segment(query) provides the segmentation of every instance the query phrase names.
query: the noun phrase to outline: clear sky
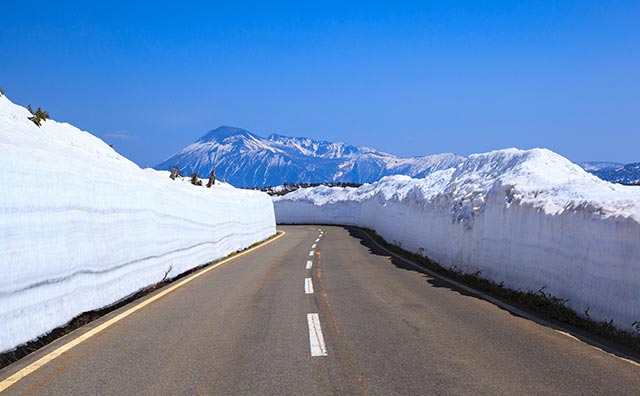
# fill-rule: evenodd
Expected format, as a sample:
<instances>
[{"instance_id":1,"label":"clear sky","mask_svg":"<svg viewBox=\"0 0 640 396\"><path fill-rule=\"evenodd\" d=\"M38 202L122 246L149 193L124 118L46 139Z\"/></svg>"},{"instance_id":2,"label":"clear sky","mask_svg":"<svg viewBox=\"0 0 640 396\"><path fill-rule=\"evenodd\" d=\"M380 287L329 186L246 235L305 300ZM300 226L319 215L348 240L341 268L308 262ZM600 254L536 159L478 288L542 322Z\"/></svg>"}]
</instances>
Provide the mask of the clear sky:
<instances>
[{"instance_id":1,"label":"clear sky","mask_svg":"<svg viewBox=\"0 0 640 396\"><path fill-rule=\"evenodd\" d=\"M366 145L406 157L451 151L462 155L508 147L547 147L573 160L640 161L640 1L518 1L316 2L176 2L168 5L163 2L41 2L5 0L0 7L0 84L13 102L44 107L54 119L70 122L103 138L141 166L154 165L219 125L239 126L263 136L274 133Z\"/></svg>"}]
</instances>

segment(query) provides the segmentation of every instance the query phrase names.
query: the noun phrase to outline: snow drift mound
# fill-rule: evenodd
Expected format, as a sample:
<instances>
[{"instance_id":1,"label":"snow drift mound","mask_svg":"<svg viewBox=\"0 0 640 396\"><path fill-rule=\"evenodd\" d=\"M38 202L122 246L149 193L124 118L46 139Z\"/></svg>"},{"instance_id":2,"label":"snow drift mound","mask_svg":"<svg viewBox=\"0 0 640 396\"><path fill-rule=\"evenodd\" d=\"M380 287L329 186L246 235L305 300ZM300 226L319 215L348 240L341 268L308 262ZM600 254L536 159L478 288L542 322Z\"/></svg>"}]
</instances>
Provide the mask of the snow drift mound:
<instances>
[{"instance_id":1,"label":"snow drift mound","mask_svg":"<svg viewBox=\"0 0 640 396\"><path fill-rule=\"evenodd\" d=\"M68 124L47 120L40 129L27 119L31 114L25 109L12 103L5 97L0 97L0 259L2 270L0 278L0 351L5 351L62 325L80 313L107 306L147 286L162 280L164 276L173 277L189 269L247 247L276 233L273 206L267 194L236 189L228 185L219 184L209 189L170 179L169 173L140 168L120 155L99 139Z\"/></svg>"},{"instance_id":2,"label":"snow drift mound","mask_svg":"<svg viewBox=\"0 0 640 396\"><path fill-rule=\"evenodd\" d=\"M544 149L527 150L507 149L471 156L457 168L435 172L422 179L414 179L404 176L392 176L358 188L333 188L321 187L299 190L273 199L278 223L327 223L356 225L374 229L388 241L401 242L403 248L414 251L424 247L425 254L446 266L455 266L467 272L481 271L482 276L515 289L536 291L541 288L559 298L568 299L568 306L581 314L588 306L591 317L598 320L613 320L621 328L630 329L634 321L640 321L640 188L612 184L599 179L561 156Z\"/></svg>"}]
</instances>

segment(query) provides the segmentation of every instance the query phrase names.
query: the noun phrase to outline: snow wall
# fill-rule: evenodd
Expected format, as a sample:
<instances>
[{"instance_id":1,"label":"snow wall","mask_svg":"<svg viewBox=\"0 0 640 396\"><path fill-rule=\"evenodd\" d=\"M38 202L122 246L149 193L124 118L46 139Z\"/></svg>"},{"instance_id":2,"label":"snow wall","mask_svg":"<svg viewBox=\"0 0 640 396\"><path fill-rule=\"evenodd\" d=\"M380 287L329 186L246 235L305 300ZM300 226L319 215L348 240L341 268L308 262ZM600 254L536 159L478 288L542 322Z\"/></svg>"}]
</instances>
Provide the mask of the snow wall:
<instances>
[{"instance_id":1,"label":"snow wall","mask_svg":"<svg viewBox=\"0 0 640 396\"><path fill-rule=\"evenodd\" d=\"M448 267L454 266L466 272L481 271L481 276L515 289L536 291L543 287L554 296L568 300L567 305L581 315L588 306L590 316L597 320L613 319L618 328L631 329L633 322L640 320L640 187L615 185L601 180L549 150L537 149L526 151L507 149L484 154L473 155L457 168L436 172L423 179L414 179L404 176L387 177L376 183L357 188L337 188L319 187L299 190L274 199L277 223L317 223L355 225L374 229L388 242L398 241L405 249L416 252L421 247L427 256Z\"/></svg>"},{"instance_id":2,"label":"snow wall","mask_svg":"<svg viewBox=\"0 0 640 396\"><path fill-rule=\"evenodd\" d=\"M193 186L186 180L171 180L168 173L141 168L117 153L101 140L68 124L47 120L40 129L27 119L31 115L26 109L11 103L5 96L0 99L0 351L9 350L66 323L78 314L110 305L168 276L173 277L192 268L223 257L263 240L276 233L273 205L268 195L258 192L241 190L219 183L211 188Z\"/></svg>"}]
</instances>

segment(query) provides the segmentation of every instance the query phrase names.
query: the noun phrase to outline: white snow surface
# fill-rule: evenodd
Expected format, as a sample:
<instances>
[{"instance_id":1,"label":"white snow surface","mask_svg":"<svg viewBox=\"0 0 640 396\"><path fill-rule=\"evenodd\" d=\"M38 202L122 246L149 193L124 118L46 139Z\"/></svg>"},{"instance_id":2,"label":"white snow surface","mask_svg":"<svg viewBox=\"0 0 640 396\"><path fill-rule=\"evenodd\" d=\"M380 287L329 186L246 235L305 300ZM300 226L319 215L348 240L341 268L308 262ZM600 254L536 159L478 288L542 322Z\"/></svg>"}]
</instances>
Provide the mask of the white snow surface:
<instances>
[{"instance_id":1,"label":"white snow surface","mask_svg":"<svg viewBox=\"0 0 640 396\"><path fill-rule=\"evenodd\" d=\"M324 223L362 226L374 229L389 242L396 241L411 252L424 248L424 254L448 267L456 267L466 272L481 271L481 276L515 289L536 291L544 287L546 292L568 301L567 305L580 314L588 307L590 316L597 320L613 320L620 328L631 329L633 321L640 320L640 187L618 185L603 181L557 154L545 149L520 150L507 149L471 156L456 168L434 172L422 180L403 176L390 176L358 188L317 187L297 190L281 197L273 197L277 223Z\"/></svg>"},{"instance_id":2,"label":"white snow surface","mask_svg":"<svg viewBox=\"0 0 640 396\"><path fill-rule=\"evenodd\" d=\"M192 268L245 248L274 234L275 224L273 206L268 194L236 189L222 182L211 188L193 186L185 181L171 181L168 172L142 169L117 153L100 139L71 125L48 120L39 128L27 119L31 113L2 96L0 100L0 264L2 268L0 279L0 353L46 333L83 312L106 307L166 277L173 277Z\"/></svg>"}]
</instances>

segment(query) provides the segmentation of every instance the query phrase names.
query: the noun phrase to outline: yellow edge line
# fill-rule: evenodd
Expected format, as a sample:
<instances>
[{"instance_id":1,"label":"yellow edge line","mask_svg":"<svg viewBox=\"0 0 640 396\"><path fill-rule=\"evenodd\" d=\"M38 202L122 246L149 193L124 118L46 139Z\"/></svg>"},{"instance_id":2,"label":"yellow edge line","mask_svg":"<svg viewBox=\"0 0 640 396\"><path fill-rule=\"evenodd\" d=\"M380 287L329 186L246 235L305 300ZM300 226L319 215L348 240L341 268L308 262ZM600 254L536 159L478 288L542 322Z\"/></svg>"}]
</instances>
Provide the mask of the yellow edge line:
<instances>
[{"instance_id":1,"label":"yellow edge line","mask_svg":"<svg viewBox=\"0 0 640 396\"><path fill-rule=\"evenodd\" d=\"M49 362L76 346L146 306L160 299L184 285L216 268L244 255L252 252L257 249L265 246L285 235L284 231L278 231L278 235L270 240L234 256L223 260L216 264L205 268L193 274L167 289L121 313L93 329L81 335L67 343L20 370L11 376L5 379L0 382L0 392L2 392L26 376L32 373Z\"/></svg>"}]
</instances>

